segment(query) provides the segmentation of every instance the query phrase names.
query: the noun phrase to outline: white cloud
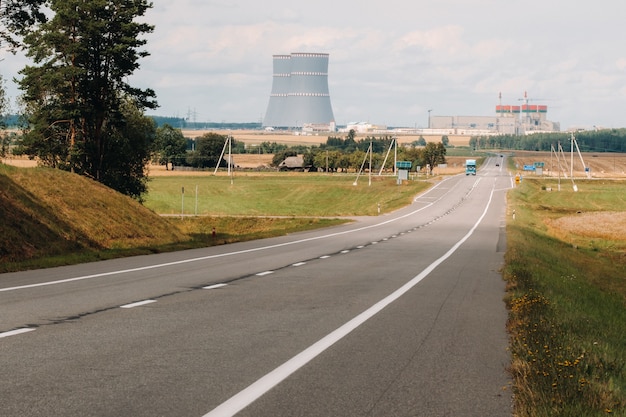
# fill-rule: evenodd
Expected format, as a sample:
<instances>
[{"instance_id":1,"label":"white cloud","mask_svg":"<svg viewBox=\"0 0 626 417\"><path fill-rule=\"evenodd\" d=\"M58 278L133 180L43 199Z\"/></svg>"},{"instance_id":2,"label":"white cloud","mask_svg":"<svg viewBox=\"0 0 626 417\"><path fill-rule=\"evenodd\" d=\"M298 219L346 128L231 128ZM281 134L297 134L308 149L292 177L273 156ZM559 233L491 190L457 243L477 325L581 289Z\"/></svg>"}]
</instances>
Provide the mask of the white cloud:
<instances>
[{"instance_id":1,"label":"white cloud","mask_svg":"<svg viewBox=\"0 0 626 417\"><path fill-rule=\"evenodd\" d=\"M193 109L206 120L257 121L264 115L272 82L272 55L311 51L329 53L329 84L335 116L339 123L361 120L397 125L426 124L427 109L434 108L433 114L492 115L501 91L505 105L518 103L525 90L534 98L547 100L549 119L561 122L562 127L584 125L624 126L623 110L626 106L626 60L623 56L622 18L626 12L626 2L612 0L602 3L576 4L563 0L528 0L523 5L507 5L495 0L469 0L415 1L408 6L405 0L346 2L326 0L296 4L289 0L275 0L268 3L245 0L181 0L174 2L157 2L143 19L156 26L145 47L152 55L141 61L141 68L130 80L139 87L155 88L161 108L156 113L164 115L183 115ZM23 58L3 54L0 71L9 81L27 61ZM9 92L18 94L13 85Z\"/></svg>"}]
</instances>

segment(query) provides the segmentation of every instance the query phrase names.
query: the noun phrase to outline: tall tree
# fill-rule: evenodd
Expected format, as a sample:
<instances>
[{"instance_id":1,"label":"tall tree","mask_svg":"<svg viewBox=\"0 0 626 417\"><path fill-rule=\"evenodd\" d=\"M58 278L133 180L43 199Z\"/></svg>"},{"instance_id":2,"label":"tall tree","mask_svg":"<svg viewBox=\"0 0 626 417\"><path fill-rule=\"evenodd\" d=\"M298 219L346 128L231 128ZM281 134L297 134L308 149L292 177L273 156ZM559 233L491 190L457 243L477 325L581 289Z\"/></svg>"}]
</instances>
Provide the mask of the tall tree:
<instances>
[{"instance_id":1,"label":"tall tree","mask_svg":"<svg viewBox=\"0 0 626 417\"><path fill-rule=\"evenodd\" d=\"M162 127L157 128L153 151L155 157L159 164L164 164L167 171L168 165L170 162L173 170L175 164L181 164L186 160L187 141L180 129L175 128L168 124L164 124Z\"/></svg>"},{"instance_id":2,"label":"tall tree","mask_svg":"<svg viewBox=\"0 0 626 417\"><path fill-rule=\"evenodd\" d=\"M188 161L193 167L206 168L220 166L228 166L224 158L227 158L227 154L220 160L221 155L227 140L228 140L228 136L210 132L201 136L196 139L196 147L195 151L189 154Z\"/></svg>"},{"instance_id":3,"label":"tall tree","mask_svg":"<svg viewBox=\"0 0 626 417\"><path fill-rule=\"evenodd\" d=\"M100 181L106 185L142 202L142 196L147 190L147 179L145 175L145 167L149 162L156 134L156 125L153 119L144 115L134 101L125 99L120 109L121 115L126 123L119 124L107 131L108 136L107 145L110 149L106 149L104 153L104 164L107 168L103 173Z\"/></svg>"},{"instance_id":4,"label":"tall tree","mask_svg":"<svg viewBox=\"0 0 626 417\"><path fill-rule=\"evenodd\" d=\"M27 54L36 65L28 66L21 71L23 78L19 80L32 129L24 136L24 147L26 152L40 157L44 163L66 169L106 182L107 170L121 168L112 165L128 143L122 144L118 133L126 130L128 121L123 107L130 101L139 111L157 106L154 92L150 89L143 90L130 86L126 80L139 68L138 60L149 53L140 49L147 43L141 36L153 30L153 26L135 21L153 6L145 0L47 0L52 17L31 30L24 38ZM128 189L115 180L117 190L123 191ZM131 179L134 174L128 171L126 175Z\"/></svg>"},{"instance_id":5,"label":"tall tree","mask_svg":"<svg viewBox=\"0 0 626 417\"><path fill-rule=\"evenodd\" d=\"M446 153L446 149L444 145L440 142L436 144L433 142L428 142L426 146L422 149L422 158L425 163L429 165L430 170L431 174L436 165L445 163L446 161L445 157Z\"/></svg>"}]
</instances>

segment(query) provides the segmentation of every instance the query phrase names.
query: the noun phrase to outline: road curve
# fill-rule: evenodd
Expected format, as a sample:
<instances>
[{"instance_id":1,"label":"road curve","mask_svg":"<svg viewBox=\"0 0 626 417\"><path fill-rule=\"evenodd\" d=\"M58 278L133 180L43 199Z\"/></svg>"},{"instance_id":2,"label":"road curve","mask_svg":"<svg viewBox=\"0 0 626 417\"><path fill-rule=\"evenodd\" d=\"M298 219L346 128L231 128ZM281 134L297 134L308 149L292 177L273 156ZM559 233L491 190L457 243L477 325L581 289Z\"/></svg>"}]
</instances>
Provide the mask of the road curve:
<instances>
[{"instance_id":1,"label":"road curve","mask_svg":"<svg viewBox=\"0 0 626 417\"><path fill-rule=\"evenodd\" d=\"M511 416L510 381L505 371L508 364L504 284L499 274L504 248L505 194L512 184L511 177L492 158L476 176L456 176L445 179L402 210L339 227L252 242L37 271L0 275L0 394L3 398L0 415L49 416L249 416L447 416Z\"/></svg>"}]
</instances>

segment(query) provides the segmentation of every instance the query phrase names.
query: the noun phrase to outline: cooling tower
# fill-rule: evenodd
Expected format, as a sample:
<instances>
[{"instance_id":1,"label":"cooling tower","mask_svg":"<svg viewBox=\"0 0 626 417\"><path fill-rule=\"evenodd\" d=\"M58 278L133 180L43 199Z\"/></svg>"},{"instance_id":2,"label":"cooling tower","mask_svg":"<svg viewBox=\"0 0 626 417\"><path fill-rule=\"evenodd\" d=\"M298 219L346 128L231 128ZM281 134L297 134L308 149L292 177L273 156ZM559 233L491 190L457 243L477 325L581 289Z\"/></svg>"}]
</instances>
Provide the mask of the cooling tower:
<instances>
[{"instance_id":1,"label":"cooling tower","mask_svg":"<svg viewBox=\"0 0 626 417\"><path fill-rule=\"evenodd\" d=\"M318 53L293 53L289 55L273 55L273 78L271 94L264 121L263 126L267 127L286 128L301 127L305 124L329 124L334 121L328 86L328 54Z\"/></svg>"}]
</instances>

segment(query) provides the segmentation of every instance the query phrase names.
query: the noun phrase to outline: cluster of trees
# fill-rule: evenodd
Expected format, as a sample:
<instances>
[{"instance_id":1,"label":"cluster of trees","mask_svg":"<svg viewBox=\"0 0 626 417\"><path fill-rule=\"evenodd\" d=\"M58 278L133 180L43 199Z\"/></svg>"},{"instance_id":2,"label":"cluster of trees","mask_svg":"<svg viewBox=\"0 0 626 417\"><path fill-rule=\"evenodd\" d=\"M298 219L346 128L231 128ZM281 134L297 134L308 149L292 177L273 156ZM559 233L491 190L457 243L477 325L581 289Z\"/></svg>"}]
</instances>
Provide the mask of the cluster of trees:
<instances>
[{"instance_id":1,"label":"cluster of trees","mask_svg":"<svg viewBox=\"0 0 626 417\"><path fill-rule=\"evenodd\" d=\"M337 142L337 138L329 138L324 146L310 148L304 154L304 166L314 171L326 171L331 172L357 170L363 165L366 169L393 169L394 157L389 157L385 160L389 150L393 143L393 139L389 137L379 138L365 138L355 142L355 146L343 147ZM411 161L414 168L418 166L424 168L430 167L431 172L439 164L446 164L446 148L443 143L428 142L425 146L397 146L397 159L401 161ZM280 154L276 154L273 163L280 163L285 157ZM366 155L371 146L372 157L370 167L370 158ZM349 134L346 142L351 142Z\"/></svg>"},{"instance_id":2,"label":"cluster of trees","mask_svg":"<svg viewBox=\"0 0 626 417\"><path fill-rule=\"evenodd\" d=\"M391 137L355 139L355 134L352 130L346 138L329 137L326 143L319 146L309 147L301 146L289 147L279 144L266 142L256 147L246 149L244 143L231 139L230 149L231 153L257 153L274 154L272 166L276 167L289 156L303 155L305 168L312 171L327 171L331 172L357 170L364 164L366 169L370 169L370 157L365 158L371 146L372 152L372 169L380 169L393 142ZM220 160L229 136L215 133L208 133L192 141L185 138L180 130L169 125L157 128L153 151L154 160L168 169L177 166L188 166L200 168L226 167L227 161L225 155ZM418 166L425 167L430 166L431 170L439 164L445 163L446 149L442 142L437 143L430 142L421 147L414 146L398 146L398 160L411 161L414 167ZM393 158L388 158L384 168L393 169Z\"/></svg>"},{"instance_id":3,"label":"cluster of trees","mask_svg":"<svg viewBox=\"0 0 626 417\"><path fill-rule=\"evenodd\" d=\"M470 146L475 149L503 149L537 151L549 151L553 148L558 149L559 142L564 148L568 148L571 138L571 133L540 133L524 136L510 135L488 136L472 137L470 140ZM574 133L577 144L582 152L626 152L626 129L603 129L592 131L580 131Z\"/></svg>"},{"instance_id":4,"label":"cluster of trees","mask_svg":"<svg viewBox=\"0 0 626 417\"><path fill-rule=\"evenodd\" d=\"M23 93L24 111L28 127L23 135L20 148L23 153L37 158L46 165L72 171L90 177L137 199L146 191L145 166L149 160L156 132L155 122L144 115L144 110L157 108L154 90L133 88L126 80L139 68L138 61L149 54L141 48L147 43L142 37L153 31L153 26L139 21L153 5L146 0L0 0L0 43L14 50L22 49L33 62L20 72L19 87Z\"/></svg>"},{"instance_id":5,"label":"cluster of trees","mask_svg":"<svg viewBox=\"0 0 626 417\"><path fill-rule=\"evenodd\" d=\"M168 124L162 126L157 128L152 150L153 161L172 169L176 166L187 166L197 168L215 168L219 162L220 166L226 166L226 159L219 160L230 135L223 135L213 132L207 133L193 140L185 137L181 130ZM246 149L245 143L231 138L230 151L235 154L251 153L268 154L276 154L288 150L288 145L266 142ZM301 153L306 151L307 147L300 146L291 148Z\"/></svg>"}]
</instances>

